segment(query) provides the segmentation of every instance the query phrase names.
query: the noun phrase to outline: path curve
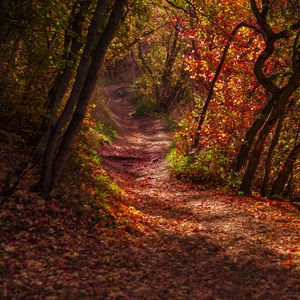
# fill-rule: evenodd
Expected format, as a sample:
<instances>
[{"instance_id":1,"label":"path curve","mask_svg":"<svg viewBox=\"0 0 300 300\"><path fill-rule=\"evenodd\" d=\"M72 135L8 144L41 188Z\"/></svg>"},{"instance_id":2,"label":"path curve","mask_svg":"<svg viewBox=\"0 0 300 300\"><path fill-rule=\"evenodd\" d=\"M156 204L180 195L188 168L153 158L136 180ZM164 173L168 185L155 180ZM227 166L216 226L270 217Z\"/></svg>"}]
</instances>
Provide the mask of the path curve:
<instances>
[{"instance_id":1,"label":"path curve","mask_svg":"<svg viewBox=\"0 0 300 300\"><path fill-rule=\"evenodd\" d=\"M137 236L135 244L122 253L112 262L114 269L106 272L111 274L111 282L107 285L108 299L300 299L300 249L294 246L299 242L299 221L295 220L288 214L280 214L273 218L273 208L263 204L258 205L251 199L232 196L209 190L202 190L196 186L179 182L170 175L164 159L173 137L164 127L164 122L149 117L135 118L129 87L122 85L114 85L107 88L107 92L114 117L119 127L118 139L110 146L104 147L100 150L105 166L122 187L130 204L144 215L144 224L148 231Z\"/></svg>"}]
</instances>

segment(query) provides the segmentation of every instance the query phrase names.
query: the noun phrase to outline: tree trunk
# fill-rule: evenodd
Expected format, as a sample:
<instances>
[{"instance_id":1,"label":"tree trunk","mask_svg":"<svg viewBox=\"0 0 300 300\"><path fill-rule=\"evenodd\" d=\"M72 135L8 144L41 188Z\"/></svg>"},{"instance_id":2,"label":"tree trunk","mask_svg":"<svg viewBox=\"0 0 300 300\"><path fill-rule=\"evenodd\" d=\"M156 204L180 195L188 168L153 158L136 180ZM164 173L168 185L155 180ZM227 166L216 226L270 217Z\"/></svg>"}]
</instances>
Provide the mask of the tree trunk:
<instances>
[{"instance_id":1,"label":"tree trunk","mask_svg":"<svg viewBox=\"0 0 300 300\"><path fill-rule=\"evenodd\" d=\"M55 112L63 97L68 87L78 58L79 52L82 46L82 42L83 26L85 19L87 11L91 3L91 0L78 0L78 7L77 4L74 8L74 11L72 19L72 24L70 30L72 32L71 39L71 47L67 58L65 63L66 65L62 74L59 78L57 83L54 85L53 89L50 93L48 103L49 114L53 114Z\"/></svg>"},{"instance_id":2,"label":"tree trunk","mask_svg":"<svg viewBox=\"0 0 300 300\"><path fill-rule=\"evenodd\" d=\"M260 131L257 139L253 146L253 149L250 154L248 161L247 167L243 177L240 189L245 195L251 195L251 190L252 184L256 170L258 166L262 152L263 152L264 144L267 138L273 127L276 123L280 114L284 111L289 100L289 98L298 87L300 79L300 73L298 69L297 71L298 73L294 73L285 87L283 88L278 96L276 101L274 101L274 105L273 109L261 130Z\"/></svg>"},{"instance_id":3,"label":"tree trunk","mask_svg":"<svg viewBox=\"0 0 300 300\"><path fill-rule=\"evenodd\" d=\"M82 46L82 38L83 24L85 20L85 16L91 1L91 0L86 1L82 0L79 0L77 5L74 6L71 19L72 19L72 22L70 30L73 33L71 37L68 32L66 36L65 51L69 53L66 58L64 70L58 75L53 86L49 92L48 96L47 115L43 123L42 128L42 133L37 143L33 152L33 163L38 162L42 156L43 148L47 145L49 138L51 130L51 126L53 126L55 122L55 115L56 111L64 96L70 83L73 74L75 70L76 62L78 58L79 53ZM68 50L70 43L72 47Z\"/></svg>"},{"instance_id":4,"label":"tree trunk","mask_svg":"<svg viewBox=\"0 0 300 300\"><path fill-rule=\"evenodd\" d=\"M261 52L256 61L254 68L255 75L259 82L272 96L273 107L267 119L259 132L256 141L252 144L253 148L249 156L247 166L242 181L240 189L245 195L250 195L253 179L261 157L264 148L264 144L273 127L276 123L279 116L285 109L290 97L299 86L300 78L300 59L298 47L299 37L299 32L294 39L293 51L291 59L292 74L287 83L284 87L280 88L274 84L271 77L267 77L264 72L264 67L266 62L275 51L275 41L282 39L287 39L288 35L286 30L276 33L271 28L267 21L267 16L269 11L272 6L268 1L263 1L261 10L259 9L255 0L250 0L251 8L260 27L260 32L264 38L265 42L265 49ZM251 145L245 145L250 148L245 153L249 152Z\"/></svg>"},{"instance_id":5,"label":"tree trunk","mask_svg":"<svg viewBox=\"0 0 300 300\"><path fill-rule=\"evenodd\" d=\"M259 118L255 120L251 127L248 130L246 134L245 139L241 147L234 164L234 171L239 172L247 160L251 148L257 134L265 122L269 115L271 111L274 104L274 102L276 98L275 97L271 97L270 99L264 107L261 113Z\"/></svg>"},{"instance_id":6,"label":"tree trunk","mask_svg":"<svg viewBox=\"0 0 300 300\"><path fill-rule=\"evenodd\" d=\"M156 81L154 74L152 70L147 63L145 59L143 54L142 43L140 42L138 42L138 57L141 61L145 69L151 77L153 81L153 87L154 93L157 103L159 103L159 96L160 98L159 88L158 84L155 83Z\"/></svg>"},{"instance_id":7,"label":"tree trunk","mask_svg":"<svg viewBox=\"0 0 300 300\"><path fill-rule=\"evenodd\" d=\"M275 197L280 195L283 191L286 184L290 175L292 172L294 164L297 158L300 153L300 143L298 143L289 154L284 164L282 169L277 178L273 184L270 194L271 197Z\"/></svg>"},{"instance_id":8,"label":"tree trunk","mask_svg":"<svg viewBox=\"0 0 300 300\"><path fill-rule=\"evenodd\" d=\"M43 163L42 174L40 182L42 182L42 190L50 191L53 185L52 182L53 162L64 130L71 118L74 110L76 106L90 66L92 56L95 52L96 46L101 36L100 25L102 20L101 18L106 12L107 5L109 2L108 0L102 1L99 0L89 30L85 47L78 67L74 84L70 96L62 113L56 122L52 127L49 136L45 152L43 158Z\"/></svg>"},{"instance_id":9,"label":"tree trunk","mask_svg":"<svg viewBox=\"0 0 300 300\"><path fill-rule=\"evenodd\" d=\"M269 134L273 127L276 123L278 116L276 115L270 115L269 119L266 122L260 133L254 146L253 145L253 149L250 154L246 170L244 175L242 181L240 189L244 194L246 196L251 195L252 184L256 170L258 166L262 152L263 152L264 144Z\"/></svg>"},{"instance_id":10,"label":"tree trunk","mask_svg":"<svg viewBox=\"0 0 300 300\"><path fill-rule=\"evenodd\" d=\"M72 139L78 131L81 123L84 118L88 101L97 81L99 68L100 68L106 53L108 47L116 33L123 17L125 6L127 2L126 0L116 0L108 22L102 34L92 57L91 63L89 67L88 72L79 95L79 101L72 116L71 122L68 126L57 151L52 157L49 167L48 172L43 173L39 184L42 192L49 193L57 180L60 173L63 167L71 145Z\"/></svg>"},{"instance_id":11,"label":"tree trunk","mask_svg":"<svg viewBox=\"0 0 300 300\"><path fill-rule=\"evenodd\" d=\"M162 90L159 96L159 107L163 112L167 112L169 109L169 100L170 86L171 76L174 64L178 55L180 47L178 45L179 29L177 28L177 24L176 24L174 36L171 48L167 55L161 81L162 83L161 90L162 88Z\"/></svg>"},{"instance_id":12,"label":"tree trunk","mask_svg":"<svg viewBox=\"0 0 300 300\"><path fill-rule=\"evenodd\" d=\"M285 112L285 110L280 116L278 121L276 129L269 148L266 159L265 164L265 172L261 189L261 195L266 197L268 188L270 174L271 170L271 164L272 160L273 152L278 142L280 135L282 129Z\"/></svg>"}]
</instances>

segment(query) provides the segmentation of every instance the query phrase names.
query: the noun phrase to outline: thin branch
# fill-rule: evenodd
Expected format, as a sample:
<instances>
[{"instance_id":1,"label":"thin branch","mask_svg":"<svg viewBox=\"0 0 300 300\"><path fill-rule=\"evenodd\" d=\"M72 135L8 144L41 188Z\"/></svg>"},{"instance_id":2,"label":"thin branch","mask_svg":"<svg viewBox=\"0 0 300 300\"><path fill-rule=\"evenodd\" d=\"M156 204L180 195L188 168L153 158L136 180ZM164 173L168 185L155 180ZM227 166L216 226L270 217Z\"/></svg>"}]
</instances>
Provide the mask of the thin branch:
<instances>
[{"instance_id":1,"label":"thin branch","mask_svg":"<svg viewBox=\"0 0 300 300\"><path fill-rule=\"evenodd\" d=\"M181 10L190 15L190 12L184 8L179 6L179 5L176 4L171 1L167 0L166 1L167 3L173 7L177 9Z\"/></svg>"},{"instance_id":2,"label":"thin branch","mask_svg":"<svg viewBox=\"0 0 300 300\"><path fill-rule=\"evenodd\" d=\"M138 43L144 38L154 33L165 26L168 22L166 22L162 24L155 28L148 31L144 33L139 37L137 38L133 41L127 45L126 44L125 48L129 49L137 43Z\"/></svg>"},{"instance_id":3,"label":"thin branch","mask_svg":"<svg viewBox=\"0 0 300 300\"><path fill-rule=\"evenodd\" d=\"M292 67L295 74L298 71L300 58L300 48L299 50L300 44L299 46L300 38L300 33L298 32L295 38L293 45L293 50L292 63Z\"/></svg>"},{"instance_id":4,"label":"thin branch","mask_svg":"<svg viewBox=\"0 0 300 300\"><path fill-rule=\"evenodd\" d=\"M237 24L231 33L223 50L220 62L219 63L217 68L213 79L206 99L201 113L199 116L198 123L193 143L192 148L196 148L199 144L200 138L200 131L204 122L206 118L206 114L211 100L213 98L214 92L214 88L217 81L224 65L229 48L233 40L233 39L240 28L244 27L253 28L253 26L245 22L240 22L242 23Z\"/></svg>"}]
</instances>

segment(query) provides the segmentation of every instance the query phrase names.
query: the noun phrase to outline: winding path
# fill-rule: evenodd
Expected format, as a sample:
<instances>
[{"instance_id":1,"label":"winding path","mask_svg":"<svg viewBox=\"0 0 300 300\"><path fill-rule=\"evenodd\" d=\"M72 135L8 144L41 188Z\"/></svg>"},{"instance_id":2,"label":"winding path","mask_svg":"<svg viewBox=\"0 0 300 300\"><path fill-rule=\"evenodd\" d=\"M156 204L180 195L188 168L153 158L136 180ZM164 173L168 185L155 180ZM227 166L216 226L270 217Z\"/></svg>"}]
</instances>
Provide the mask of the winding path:
<instances>
[{"instance_id":1,"label":"winding path","mask_svg":"<svg viewBox=\"0 0 300 300\"><path fill-rule=\"evenodd\" d=\"M107 271L112 280L106 285L108 299L294 299L300 299L300 272L299 222L287 213L280 213L266 203L257 203L253 199L237 197L210 190L202 190L196 186L179 182L169 174L164 158L172 139L171 134L165 130L163 122L149 117L138 118L134 117L134 108L130 100L129 88L115 85L107 89L114 117L120 128L118 139L109 147L100 149L105 165L125 191L129 203L144 216L143 232L137 232L134 244L123 252L117 247L120 254L111 263L115 268Z\"/></svg>"},{"instance_id":2,"label":"winding path","mask_svg":"<svg viewBox=\"0 0 300 300\"><path fill-rule=\"evenodd\" d=\"M300 299L300 220L291 214L287 207L278 209L273 202L237 197L224 192L202 189L198 186L180 182L171 176L164 158L172 139L171 134L165 130L163 122L152 118L135 118L129 88L115 85L107 88L113 115L119 127L119 135L112 145L99 149L104 165L125 192L124 198L115 201L111 200L110 205L124 205L117 212L123 214L129 211L131 223L119 222L117 226L104 226L96 217L99 207L82 209L83 201L104 201L92 188L99 174L103 174L103 169L93 165L94 169L84 181L72 186L74 180L68 180L74 173L64 173L67 177L61 187L61 193L68 189L66 198L59 196L47 202L38 195L22 190L2 206L0 212L0 299L53 300L57 299L162 300L199 300L204 299L241 300L258 299L267 300ZM108 216L103 221L111 220Z\"/></svg>"}]
</instances>

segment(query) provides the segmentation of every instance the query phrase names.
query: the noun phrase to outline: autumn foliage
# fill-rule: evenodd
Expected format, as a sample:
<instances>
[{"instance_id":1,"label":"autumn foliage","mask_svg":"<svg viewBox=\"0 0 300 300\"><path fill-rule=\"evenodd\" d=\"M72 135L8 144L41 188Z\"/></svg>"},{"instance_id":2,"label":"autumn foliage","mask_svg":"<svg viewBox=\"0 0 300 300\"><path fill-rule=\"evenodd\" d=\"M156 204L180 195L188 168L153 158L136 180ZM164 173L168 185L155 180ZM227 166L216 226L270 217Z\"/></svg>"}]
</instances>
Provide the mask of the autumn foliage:
<instances>
[{"instance_id":1,"label":"autumn foliage","mask_svg":"<svg viewBox=\"0 0 300 300\"><path fill-rule=\"evenodd\" d=\"M180 34L185 43L186 48L183 56L189 76L195 86L191 99L194 103L194 109L189 109L180 122L177 134L177 160L187 162L178 173L184 172L186 177L208 181L215 177L216 181L226 185L237 186L245 194L250 194L252 187L259 190L265 195L269 193L274 196L284 193L291 195L299 189L299 165L297 158L299 145L299 7L293 1L264 1L260 3L256 1L221 1L217 3L210 2L203 5L188 1L187 5L179 4L173 5L177 13L173 20L179 20ZM209 173L209 180L205 179Z\"/></svg>"},{"instance_id":2,"label":"autumn foliage","mask_svg":"<svg viewBox=\"0 0 300 300\"><path fill-rule=\"evenodd\" d=\"M5 0L0 0L0 299L294 299L299 293L300 232L299 209L300 183L300 5L298 0Z\"/></svg>"}]
</instances>

